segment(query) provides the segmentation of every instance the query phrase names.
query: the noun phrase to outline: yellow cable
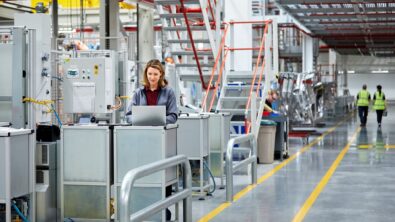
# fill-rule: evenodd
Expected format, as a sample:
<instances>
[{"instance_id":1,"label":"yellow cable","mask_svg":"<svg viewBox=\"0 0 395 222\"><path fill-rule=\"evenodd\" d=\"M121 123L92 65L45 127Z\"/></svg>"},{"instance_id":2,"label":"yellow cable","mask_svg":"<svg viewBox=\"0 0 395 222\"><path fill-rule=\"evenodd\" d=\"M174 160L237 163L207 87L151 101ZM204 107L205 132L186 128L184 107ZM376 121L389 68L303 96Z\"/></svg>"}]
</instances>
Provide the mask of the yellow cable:
<instances>
[{"instance_id":1,"label":"yellow cable","mask_svg":"<svg viewBox=\"0 0 395 222\"><path fill-rule=\"evenodd\" d=\"M49 100L37 100L33 98L27 98L29 97L25 98L24 97L23 102L28 102L40 105L42 105L46 106L53 103L55 101Z\"/></svg>"}]
</instances>

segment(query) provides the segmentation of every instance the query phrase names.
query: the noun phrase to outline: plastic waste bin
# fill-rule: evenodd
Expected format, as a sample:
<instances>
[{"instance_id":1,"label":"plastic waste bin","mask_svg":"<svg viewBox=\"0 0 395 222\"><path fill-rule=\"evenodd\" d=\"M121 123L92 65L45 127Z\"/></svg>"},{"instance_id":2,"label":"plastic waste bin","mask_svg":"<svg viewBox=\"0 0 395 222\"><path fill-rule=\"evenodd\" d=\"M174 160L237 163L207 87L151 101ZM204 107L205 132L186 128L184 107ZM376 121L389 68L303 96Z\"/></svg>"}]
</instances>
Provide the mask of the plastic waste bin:
<instances>
[{"instance_id":1,"label":"plastic waste bin","mask_svg":"<svg viewBox=\"0 0 395 222\"><path fill-rule=\"evenodd\" d=\"M276 126L276 122L269 120L262 120L258 136L258 151L257 149L258 157L258 162L261 163L273 163L274 159L274 148L275 144Z\"/></svg>"}]
</instances>

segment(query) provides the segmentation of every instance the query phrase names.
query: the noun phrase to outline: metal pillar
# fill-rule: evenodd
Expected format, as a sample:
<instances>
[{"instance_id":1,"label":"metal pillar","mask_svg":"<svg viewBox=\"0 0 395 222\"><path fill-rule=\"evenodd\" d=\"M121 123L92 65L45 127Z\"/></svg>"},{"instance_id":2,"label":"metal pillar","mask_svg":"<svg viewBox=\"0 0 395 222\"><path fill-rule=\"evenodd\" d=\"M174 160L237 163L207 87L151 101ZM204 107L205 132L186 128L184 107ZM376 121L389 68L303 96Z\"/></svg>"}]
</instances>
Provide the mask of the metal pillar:
<instances>
[{"instance_id":1,"label":"metal pillar","mask_svg":"<svg viewBox=\"0 0 395 222\"><path fill-rule=\"evenodd\" d=\"M336 69L335 70L335 66L337 62L337 58L336 51L332 49L329 49L329 74L333 78L328 81L337 83L337 73L335 73Z\"/></svg>"},{"instance_id":2,"label":"metal pillar","mask_svg":"<svg viewBox=\"0 0 395 222\"><path fill-rule=\"evenodd\" d=\"M265 82L264 95L266 95L267 89L270 89L270 83L272 79L273 66L273 62L274 50L272 53L273 41L272 42L273 36L273 27L274 27L273 23L269 24L266 24L269 26L264 45L264 53L265 65L264 70L265 76L270 77ZM278 68L278 63L277 66Z\"/></svg>"},{"instance_id":3,"label":"metal pillar","mask_svg":"<svg viewBox=\"0 0 395 222\"><path fill-rule=\"evenodd\" d=\"M314 58L313 53L314 55L313 48L313 38L307 35L304 35L303 38L302 57L302 72L306 73L314 71Z\"/></svg>"},{"instance_id":4,"label":"metal pillar","mask_svg":"<svg viewBox=\"0 0 395 222\"><path fill-rule=\"evenodd\" d=\"M154 58L154 31L152 27L153 27L153 11L148 9L148 10L139 6L138 23L138 49L139 61L142 65Z\"/></svg>"},{"instance_id":5,"label":"metal pillar","mask_svg":"<svg viewBox=\"0 0 395 222\"><path fill-rule=\"evenodd\" d=\"M251 1L229 0L223 1L224 5L224 10L225 16L224 21L232 21L232 20L236 22L241 21L251 21ZM253 44L251 36L252 36L252 24L238 24L231 28L231 33L229 33L233 38L233 47L238 48L251 48ZM232 65L235 71L252 71L252 66L253 62L252 58L253 52L252 50L238 50L233 53L234 55L231 54L231 59L237 59Z\"/></svg>"},{"instance_id":6,"label":"metal pillar","mask_svg":"<svg viewBox=\"0 0 395 222\"><path fill-rule=\"evenodd\" d=\"M58 48L58 0L53 0L52 3L52 32L51 49L53 50L57 50ZM58 95L59 91L58 68L57 63L53 61L49 61L51 62L51 67L52 73L51 71L51 76L55 77L52 81L51 92L52 90L52 98L55 102L55 108L58 113L59 113L59 108L58 110L59 104ZM52 118L52 122L57 122L55 117L53 114ZM51 58L56 58L56 56L52 57L51 55Z\"/></svg>"},{"instance_id":7,"label":"metal pillar","mask_svg":"<svg viewBox=\"0 0 395 222\"><path fill-rule=\"evenodd\" d=\"M101 49L108 49L118 51L119 43L119 8L118 1L106 0L100 0L100 32L101 42L100 40Z\"/></svg>"},{"instance_id":8,"label":"metal pillar","mask_svg":"<svg viewBox=\"0 0 395 222\"><path fill-rule=\"evenodd\" d=\"M24 128L27 123L27 116L25 110L25 105L21 102L23 97L26 96L26 74L27 70L26 63L27 61L26 56L26 38L25 29L20 28L16 28L12 30L13 32L13 42L12 73L12 117L11 122L14 128Z\"/></svg>"},{"instance_id":9,"label":"metal pillar","mask_svg":"<svg viewBox=\"0 0 395 222\"><path fill-rule=\"evenodd\" d=\"M274 18L272 20L272 33L273 51L273 72L275 75L279 74L279 58L278 41L278 25L277 20L278 19Z\"/></svg>"}]
</instances>

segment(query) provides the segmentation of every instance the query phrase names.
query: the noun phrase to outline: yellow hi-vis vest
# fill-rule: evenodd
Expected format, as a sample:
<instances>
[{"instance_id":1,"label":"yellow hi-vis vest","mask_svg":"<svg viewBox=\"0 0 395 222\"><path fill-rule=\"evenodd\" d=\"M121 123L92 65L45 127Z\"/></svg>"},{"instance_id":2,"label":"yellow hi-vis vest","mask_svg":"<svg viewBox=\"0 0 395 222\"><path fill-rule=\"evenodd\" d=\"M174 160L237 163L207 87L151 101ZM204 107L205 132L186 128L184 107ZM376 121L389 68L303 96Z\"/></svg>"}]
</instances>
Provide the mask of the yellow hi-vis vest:
<instances>
[{"instance_id":1,"label":"yellow hi-vis vest","mask_svg":"<svg viewBox=\"0 0 395 222\"><path fill-rule=\"evenodd\" d=\"M369 95L370 95L368 91L366 90L361 90L358 94L359 100L358 98L357 105L358 106L369 106Z\"/></svg>"},{"instance_id":2,"label":"yellow hi-vis vest","mask_svg":"<svg viewBox=\"0 0 395 222\"><path fill-rule=\"evenodd\" d=\"M375 95L375 99L373 107L376 110L385 110L385 107L384 94L382 91L380 96L379 92L376 92Z\"/></svg>"}]
</instances>

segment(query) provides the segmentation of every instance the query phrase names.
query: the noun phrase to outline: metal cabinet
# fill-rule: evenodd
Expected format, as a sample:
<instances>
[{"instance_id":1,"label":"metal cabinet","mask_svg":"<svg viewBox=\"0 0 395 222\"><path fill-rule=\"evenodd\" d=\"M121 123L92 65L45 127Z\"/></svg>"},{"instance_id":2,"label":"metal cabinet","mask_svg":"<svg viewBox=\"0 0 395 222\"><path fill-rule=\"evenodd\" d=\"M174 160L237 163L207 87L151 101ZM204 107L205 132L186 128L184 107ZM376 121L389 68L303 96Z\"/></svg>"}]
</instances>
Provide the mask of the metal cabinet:
<instances>
[{"instance_id":1,"label":"metal cabinet","mask_svg":"<svg viewBox=\"0 0 395 222\"><path fill-rule=\"evenodd\" d=\"M61 219L70 218L74 221L110 221L110 206L111 176L110 166L111 162L111 126L101 126L93 125L91 126L63 126L61 132L60 169L60 177Z\"/></svg>"},{"instance_id":2,"label":"metal cabinet","mask_svg":"<svg viewBox=\"0 0 395 222\"><path fill-rule=\"evenodd\" d=\"M231 117L230 113L206 113L210 116L209 120L210 138L210 169L214 177L220 178L221 182L221 189L224 185L224 180L225 174L224 170L225 164L224 159L225 161L224 155L226 151L227 144L230 138L230 123Z\"/></svg>"},{"instance_id":3,"label":"metal cabinet","mask_svg":"<svg viewBox=\"0 0 395 222\"><path fill-rule=\"evenodd\" d=\"M200 191L200 196L204 196L206 191L208 190L210 186L208 174L207 169L205 170L205 165L210 169L210 145L209 122L209 115L205 114L183 114L179 117L178 122L179 126L177 138L177 154L183 154L187 156L190 161L192 173L192 182L193 190Z\"/></svg>"},{"instance_id":4,"label":"metal cabinet","mask_svg":"<svg viewBox=\"0 0 395 222\"><path fill-rule=\"evenodd\" d=\"M138 167L177 155L177 125L168 125L166 126L118 126L114 127L114 184L115 210L115 220L119 222L119 217L120 191L123 178L128 171ZM135 184L130 200L131 212L135 212L156 202L165 198L166 192L166 187L178 182L177 168L173 167L164 171L156 173L138 180ZM150 218L154 221L165 221L165 210Z\"/></svg>"},{"instance_id":5,"label":"metal cabinet","mask_svg":"<svg viewBox=\"0 0 395 222\"><path fill-rule=\"evenodd\" d=\"M28 129L16 129L5 127L0 127L0 204L5 204L6 209L5 218L0 218L0 221L11 222L11 200L15 198L33 194L34 174L35 167L34 162L33 144L31 144L31 140L32 130ZM33 206L31 209L34 210Z\"/></svg>"}]
</instances>

